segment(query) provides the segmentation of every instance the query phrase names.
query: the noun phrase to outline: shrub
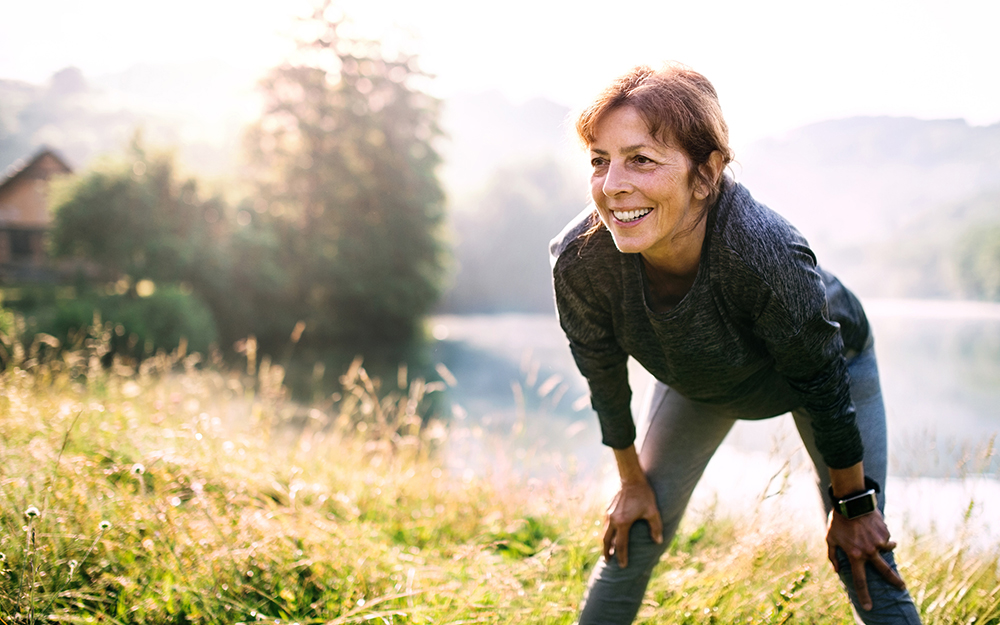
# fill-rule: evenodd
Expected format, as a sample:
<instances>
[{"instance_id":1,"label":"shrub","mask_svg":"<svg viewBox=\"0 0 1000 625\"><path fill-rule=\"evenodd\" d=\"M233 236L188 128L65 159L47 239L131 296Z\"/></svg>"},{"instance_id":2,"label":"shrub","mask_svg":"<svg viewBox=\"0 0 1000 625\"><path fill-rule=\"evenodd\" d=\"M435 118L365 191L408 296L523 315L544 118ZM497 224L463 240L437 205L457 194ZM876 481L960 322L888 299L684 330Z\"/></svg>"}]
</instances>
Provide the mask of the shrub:
<instances>
[{"instance_id":1,"label":"shrub","mask_svg":"<svg viewBox=\"0 0 1000 625\"><path fill-rule=\"evenodd\" d=\"M217 339L216 327L209 309L199 298L176 287L164 287L145 297L122 295L92 296L69 300L57 301L49 310L43 309L35 311L34 330L54 336L65 344L74 345L85 339L89 330L98 326L106 335L112 352L137 358L158 350L173 351L185 340L187 350L205 353Z\"/></svg>"}]
</instances>

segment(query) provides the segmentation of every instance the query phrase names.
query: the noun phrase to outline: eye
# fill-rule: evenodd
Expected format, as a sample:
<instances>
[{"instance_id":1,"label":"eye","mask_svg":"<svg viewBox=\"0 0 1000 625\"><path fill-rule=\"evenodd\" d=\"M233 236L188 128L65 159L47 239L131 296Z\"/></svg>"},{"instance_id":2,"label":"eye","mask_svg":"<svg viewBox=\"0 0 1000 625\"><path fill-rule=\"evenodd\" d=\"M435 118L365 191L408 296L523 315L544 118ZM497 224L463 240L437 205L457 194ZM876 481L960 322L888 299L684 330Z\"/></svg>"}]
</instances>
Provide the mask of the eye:
<instances>
[{"instance_id":1,"label":"eye","mask_svg":"<svg viewBox=\"0 0 1000 625\"><path fill-rule=\"evenodd\" d=\"M652 159L640 154L641 155L637 155L632 159L634 163L642 165L655 163Z\"/></svg>"},{"instance_id":2,"label":"eye","mask_svg":"<svg viewBox=\"0 0 1000 625\"><path fill-rule=\"evenodd\" d=\"M601 157L593 157L590 162L592 167L597 168L605 166L607 162L605 158Z\"/></svg>"}]
</instances>

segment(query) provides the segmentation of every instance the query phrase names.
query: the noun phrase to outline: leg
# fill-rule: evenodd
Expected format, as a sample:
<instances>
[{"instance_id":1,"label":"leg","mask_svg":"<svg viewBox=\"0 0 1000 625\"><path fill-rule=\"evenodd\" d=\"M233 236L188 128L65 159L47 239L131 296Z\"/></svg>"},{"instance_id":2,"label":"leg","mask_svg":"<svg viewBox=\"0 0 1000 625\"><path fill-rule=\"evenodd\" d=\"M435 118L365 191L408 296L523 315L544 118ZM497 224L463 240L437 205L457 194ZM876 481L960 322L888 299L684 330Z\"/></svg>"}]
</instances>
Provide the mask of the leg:
<instances>
[{"instance_id":1,"label":"leg","mask_svg":"<svg viewBox=\"0 0 1000 625\"><path fill-rule=\"evenodd\" d=\"M874 349L870 347L849 362L848 367L851 378L851 393L864 446L864 466L866 475L877 481L883 487L878 496L878 509L884 512L887 465L887 442L885 412L883 404ZM872 611L863 611L858 602L849 563L845 554L838 549L840 564L840 576L854 607L856 616L868 625L898 623L903 624L920 624L919 615L907 590L900 590L887 583L873 567L866 565L866 576L873 605ZM832 511L827 495L829 480L827 468L816 448L809 415L803 411L794 411L793 416L804 444L816 468L820 493L827 515ZM891 552L882 555L893 569L897 569Z\"/></svg>"},{"instance_id":2,"label":"leg","mask_svg":"<svg viewBox=\"0 0 1000 625\"><path fill-rule=\"evenodd\" d=\"M604 625L632 623L638 611L653 569L672 539L695 486L712 456L734 423L733 419L719 416L706 406L691 402L657 381L651 390L645 411L648 421L648 428L639 453L641 463L656 495L663 525L663 543L658 545L653 543L648 524L640 521L631 527L629 539L629 562L627 568L621 569L614 558L609 561L600 560L592 574L579 621L581 625L595 623Z\"/></svg>"}]
</instances>

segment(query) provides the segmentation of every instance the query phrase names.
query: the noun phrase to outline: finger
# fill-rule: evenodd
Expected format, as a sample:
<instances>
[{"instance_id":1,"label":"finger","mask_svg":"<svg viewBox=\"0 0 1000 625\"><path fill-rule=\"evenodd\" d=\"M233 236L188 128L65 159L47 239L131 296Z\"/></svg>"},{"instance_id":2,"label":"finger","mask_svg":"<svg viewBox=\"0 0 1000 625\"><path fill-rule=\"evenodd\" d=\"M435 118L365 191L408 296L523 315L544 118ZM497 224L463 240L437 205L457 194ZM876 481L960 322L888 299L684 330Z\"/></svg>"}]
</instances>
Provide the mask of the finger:
<instances>
[{"instance_id":1,"label":"finger","mask_svg":"<svg viewBox=\"0 0 1000 625\"><path fill-rule=\"evenodd\" d=\"M891 584L900 589L904 589L906 585L904 581L895 570L893 570L885 560L880 556L875 557L871 561L877 572Z\"/></svg>"},{"instance_id":2,"label":"finger","mask_svg":"<svg viewBox=\"0 0 1000 625\"><path fill-rule=\"evenodd\" d=\"M884 546L880 548L880 551L885 552L889 552L894 550L897 545L896 541L887 541Z\"/></svg>"},{"instance_id":3,"label":"finger","mask_svg":"<svg viewBox=\"0 0 1000 625\"><path fill-rule=\"evenodd\" d=\"M628 552L629 528L624 528L616 533L614 547L619 566L623 568L627 567L628 561Z\"/></svg>"},{"instance_id":4,"label":"finger","mask_svg":"<svg viewBox=\"0 0 1000 625\"><path fill-rule=\"evenodd\" d=\"M865 611L872 610L872 602L868 590L864 560L851 560L852 575L854 580L855 589L857 593L860 604Z\"/></svg>"},{"instance_id":5,"label":"finger","mask_svg":"<svg viewBox=\"0 0 1000 625\"><path fill-rule=\"evenodd\" d=\"M613 542L615 531L614 533L614 528L609 522L603 537L603 556L606 561L610 560L612 552Z\"/></svg>"},{"instance_id":6,"label":"finger","mask_svg":"<svg viewBox=\"0 0 1000 625\"><path fill-rule=\"evenodd\" d=\"M650 526L650 530L652 539L656 544L661 544L663 541L663 531L661 518L658 510L655 510L647 519Z\"/></svg>"}]
</instances>

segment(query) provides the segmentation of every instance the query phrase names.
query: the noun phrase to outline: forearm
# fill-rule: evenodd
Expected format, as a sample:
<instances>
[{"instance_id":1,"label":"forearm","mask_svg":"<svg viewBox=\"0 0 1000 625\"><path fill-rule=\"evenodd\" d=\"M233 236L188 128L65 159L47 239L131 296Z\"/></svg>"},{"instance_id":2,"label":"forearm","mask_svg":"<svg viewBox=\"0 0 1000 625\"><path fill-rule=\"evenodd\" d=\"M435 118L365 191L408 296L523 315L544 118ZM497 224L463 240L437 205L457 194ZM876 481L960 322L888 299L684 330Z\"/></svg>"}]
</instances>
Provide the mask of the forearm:
<instances>
[{"instance_id":1,"label":"forearm","mask_svg":"<svg viewBox=\"0 0 1000 625\"><path fill-rule=\"evenodd\" d=\"M857 462L859 463L843 469L828 469L830 475L832 488L834 496L841 497L864 490L865 488L865 480L863 462Z\"/></svg>"},{"instance_id":2,"label":"forearm","mask_svg":"<svg viewBox=\"0 0 1000 625\"><path fill-rule=\"evenodd\" d=\"M614 452L620 478L622 485L633 484L648 484L648 481L642 468L639 460L635 445L631 445L623 449L614 449Z\"/></svg>"}]
</instances>

